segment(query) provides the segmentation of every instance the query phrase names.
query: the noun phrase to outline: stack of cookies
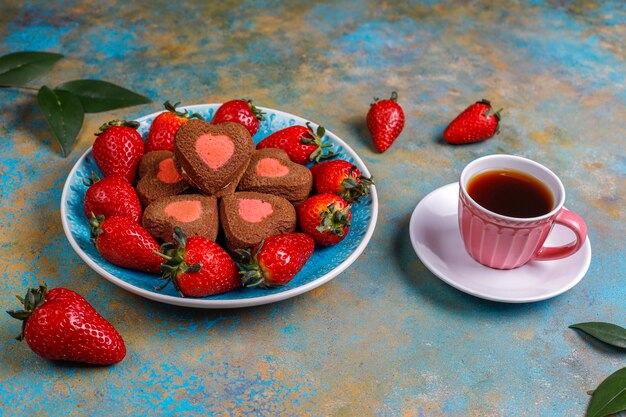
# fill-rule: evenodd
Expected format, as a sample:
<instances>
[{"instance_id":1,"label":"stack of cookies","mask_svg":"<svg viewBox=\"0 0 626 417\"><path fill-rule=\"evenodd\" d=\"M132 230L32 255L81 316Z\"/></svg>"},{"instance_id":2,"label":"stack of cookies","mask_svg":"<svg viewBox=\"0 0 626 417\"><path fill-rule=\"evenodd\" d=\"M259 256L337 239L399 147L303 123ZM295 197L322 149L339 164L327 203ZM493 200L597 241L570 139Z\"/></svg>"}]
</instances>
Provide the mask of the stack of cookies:
<instances>
[{"instance_id":1,"label":"stack of cookies","mask_svg":"<svg viewBox=\"0 0 626 417\"><path fill-rule=\"evenodd\" d=\"M294 231L296 227L296 206L305 200L312 191L313 177L310 170L302 165L292 162L282 149L255 149L250 132L239 123L228 122L217 124L211 124L195 118L183 124L176 132L173 151L153 151L145 154L139 163L137 191L145 208L141 224L152 236L163 241L170 241L175 227L180 227L189 236L201 236L216 241L221 224L226 246L229 250L250 249L267 237Z\"/></svg>"}]
</instances>

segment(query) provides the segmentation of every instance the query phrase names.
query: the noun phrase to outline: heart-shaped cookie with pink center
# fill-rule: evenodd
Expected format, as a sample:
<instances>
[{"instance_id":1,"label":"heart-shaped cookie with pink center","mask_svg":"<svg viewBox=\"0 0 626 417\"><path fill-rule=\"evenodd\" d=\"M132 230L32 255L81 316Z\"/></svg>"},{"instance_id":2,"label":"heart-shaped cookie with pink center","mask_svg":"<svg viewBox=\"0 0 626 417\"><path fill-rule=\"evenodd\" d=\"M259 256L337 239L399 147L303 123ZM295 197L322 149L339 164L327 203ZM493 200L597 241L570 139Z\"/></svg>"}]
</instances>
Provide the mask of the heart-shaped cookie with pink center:
<instances>
[{"instance_id":1,"label":"heart-shaped cookie with pink center","mask_svg":"<svg viewBox=\"0 0 626 417\"><path fill-rule=\"evenodd\" d=\"M172 152L161 150L146 153L141 159L139 163L138 173L140 178L136 188L137 192L144 207L158 199L183 193L187 191L191 188L188 184L177 171L174 164Z\"/></svg>"},{"instance_id":2,"label":"heart-shaped cookie with pink center","mask_svg":"<svg viewBox=\"0 0 626 417\"><path fill-rule=\"evenodd\" d=\"M306 166L292 162L284 150L273 148L263 148L255 151L252 155L250 163L239 183L238 191L251 191L271 194L283 197L297 205L308 197L311 191L313 183L312 173Z\"/></svg>"},{"instance_id":3,"label":"heart-shaped cookie with pink center","mask_svg":"<svg viewBox=\"0 0 626 417\"><path fill-rule=\"evenodd\" d=\"M248 131L241 125L237 123L224 123L213 125L201 120L193 119L182 125L177 132L174 141L174 151L176 166L183 178L205 194L210 195L221 196L234 191L241 177L248 166L254 147L252 139Z\"/></svg>"},{"instance_id":4,"label":"heart-shaped cookie with pink center","mask_svg":"<svg viewBox=\"0 0 626 417\"><path fill-rule=\"evenodd\" d=\"M296 212L294 207L287 199L274 195L252 192L236 192L222 198L220 206L220 220L226 239L226 244L229 250L248 249L259 243L263 239L270 236L294 231L296 226Z\"/></svg>"},{"instance_id":5,"label":"heart-shaped cookie with pink center","mask_svg":"<svg viewBox=\"0 0 626 417\"><path fill-rule=\"evenodd\" d=\"M142 220L142 225L154 238L169 242L173 241L174 227L180 227L188 237L193 236L202 236L215 242L219 231L217 201L215 197L196 194L184 194L186 195L171 196L156 200L145 209Z\"/></svg>"}]
</instances>

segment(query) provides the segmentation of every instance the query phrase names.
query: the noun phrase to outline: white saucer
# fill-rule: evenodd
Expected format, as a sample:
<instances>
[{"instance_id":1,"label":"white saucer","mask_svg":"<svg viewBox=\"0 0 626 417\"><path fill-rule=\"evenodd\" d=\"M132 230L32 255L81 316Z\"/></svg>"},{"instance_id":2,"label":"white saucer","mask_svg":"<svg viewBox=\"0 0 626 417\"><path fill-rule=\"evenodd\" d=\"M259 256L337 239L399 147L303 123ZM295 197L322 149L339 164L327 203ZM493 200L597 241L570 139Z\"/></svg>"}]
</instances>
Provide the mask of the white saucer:
<instances>
[{"instance_id":1,"label":"white saucer","mask_svg":"<svg viewBox=\"0 0 626 417\"><path fill-rule=\"evenodd\" d=\"M435 190L422 199L413 212L410 222L409 231L413 248L422 262L431 272L450 285L466 293L482 298L494 301L513 303L533 302L552 298L574 287L584 276L588 269L591 259L591 246L588 238L580 250L570 257L553 261L532 261L525 265L516 269L503 271L490 268L482 265L469 256L465 249L460 235L457 216L459 183L452 183ZM573 232L560 225L555 225L546 242L550 246L558 246L571 241L574 237Z\"/></svg>"}]
</instances>

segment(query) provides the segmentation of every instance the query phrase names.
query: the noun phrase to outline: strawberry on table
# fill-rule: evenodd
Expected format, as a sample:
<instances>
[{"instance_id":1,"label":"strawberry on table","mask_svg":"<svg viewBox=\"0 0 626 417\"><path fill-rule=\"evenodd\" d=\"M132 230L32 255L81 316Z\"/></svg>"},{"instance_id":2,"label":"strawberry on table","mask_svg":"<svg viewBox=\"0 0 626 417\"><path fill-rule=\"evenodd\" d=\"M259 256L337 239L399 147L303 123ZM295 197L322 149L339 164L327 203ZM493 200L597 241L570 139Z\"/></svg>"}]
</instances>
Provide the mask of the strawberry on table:
<instances>
[{"instance_id":1,"label":"strawberry on table","mask_svg":"<svg viewBox=\"0 0 626 417\"><path fill-rule=\"evenodd\" d=\"M246 259L241 272L244 286L248 287L259 286L268 288L282 286L290 282L293 278L304 266L314 251L315 241L305 233L287 233L268 237L249 251L242 250L237 252Z\"/></svg>"},{"instance_id":2,"label":"strawberry on table","mask_svg":"<svg viewBox=\"0 0 626 417\"><path fill-rule=\"evenodd\" d=\"M166 260L161 267L165 283L157 289L162 289L171 282L182 297L202 297L227 292L239 288L242 284L238 268L228 253L216 243L206 238L199 236L186 237L181 227L176 227L174 234L175 242L162 244L160 256Z\"/></svg>"},{"instance_id":3,"label":"strawberry on table","mask_svg":"<svg viewBox=\"0 0 626 417\"><path fill-rule=\"evenodd\" d=\"M92 152L95 162L105 177L112 175L118 175L127 181L132 184L136 175L138 163L144 153L144 143L142 137L137 131L139 123L133 121L113 120L101 126L93 145Z\"/></svg>"},{"instance_id":4,"label":"strawberry on table","mask_svg":"<svg viewBox=\"0 0 626 417\"><path fill-rule=\"evenodd\" d=\"M156 254L159 250L159 244L144 228L134 221L127 217L117 216L106 218L101 215L91 217L90 222L92 240L100 254L109 262L115 265L126 268L153 273L159 273L161 269L162 258Z\"/></svg>"},{"instance_id":5,"label":"strawberry on table","mask_svg":"<svg viewBox=\"0 0 626 417\"><path fill-rule=\"evenodd\" d=\"M372 137L375 148L381 153L387 150L397 138L403 130L405 122L405 116L402 108L397 102L398 97L397 92L393 91L390 99L382 100L375 98L367 114L366 119L368 129Z\"/></svg>"},{"instance_id":6,"label":"strawberry on table","mask_svg":"<svg viewBox=\"0 0 626 417\"><path fill-rule=\"evenodd\" d=\"M94 172L89 180L83 182L89 187L85 193L84 206L84 211L87 217L102 215L106 218L116 215L128 217L139 224L142 214L142 208L137 194L134 188L123 178L117 175L113 175L100 179L96 173Z\"/></svg>"},{"instance_id":7,"label":"strawberry on table","mask_svg":"<svg viewBox=\"0 0 626 417\"><path fill-rule=\"evenodd\" d=\"M186 111L182 112L177 111L176 108L180 103L172 104L169 100L163 104L166 110L158 115L153 121L150 127L146 141L146 152L161 150L174 151L174 137L179 128L185 123L192 118L203 119L199 114Z\"/></svg>"},{"instance_id":8,"label":"strawberry on table","mask_svg":"<svg viewBox=\"0 0 626 417\"><path fill-rule=\"evenodd\" d=\"M325 246L333 245L343 240L347 235L349 230L351 219L351 206L342 198L335 194L326 193L328 194L320 194L310 197L303 203L296 208L298 216L298 222L302 231L312 237L317 244Z\"/></svg>"},{"instance_id":9,"label":"strawberry on table","mask_svg":"<svg viewBox=\"0 0 626 417\"><path fill-rule=\"evenodd\" d=\"M28 290L23 298L17 297L23 303L23 309L7 311L11 316L22 321L22 332L16 339L21 340L25 339L30 348L37 354L45 359L73 361L101 365L111 365L119 362L126 356L126 349L123 339L113 326L105 319L79 294L71 290L63 288L55 288L48 291L47 286L43 284L37 288L32 288Z\"/></svg>"},{"instance_id":10,"label":"strawberry on table","mask_svg":"<svg viewBox=\"0 0 626 417\"><path fill-rule=\"evenodd\" d=\"M322 139L326 132L324 127L319 126L315 132L308 121L305 126L296 125L285 128L275 132L264 139L257 145L256 149L271 148L278 148L284 150L292 161L303 165L312 162L319 162L324 159L334 156L334 152L330 149L328 153L324 153L324 149L332 147L332 144L323 144Z\"/></svg>"},{"instance_id":11,"label":"strawberry on table","mask_svg":"<svg viewBox=\"0 0 626 417\"><path fill-rule=\"evenodd\" d=\"M446 142L452 144L465 144L479 142L490 138L499 132L499 126L501 109L494 112L492 107L490 101L483 99L468 107L451 122L444 131L443 137Z\"/></svg>"},{"instance_id":12,"label":"strawberry on table","mask_svg":"<svg viewBox=\"0 0 626 417\"><path fill-rule=\"evenodd\" d=\"M259 128L259 122L264 120L264 113L252 104L252 100L233 100L223 103L217 110L211 121L211 124L215 124L227 122L234 122L242 124L249 132L251 136L255 135Z\"/></svg>"},{"instance_id":13,"label":"strawberry on table","mask_svg":"<svg viewBox=\"0 0 626 417\"><path fill-rule=\"evenodd\" d=\"M370 186L373 185L373 179L363 176L357 167L348 161L339 160L326 161L313 165L310 169L313 175L316 192L320 194L328 193L337 194L348 202L359 201L360 197L368 195Z\"/></svg>"}]
</instances>

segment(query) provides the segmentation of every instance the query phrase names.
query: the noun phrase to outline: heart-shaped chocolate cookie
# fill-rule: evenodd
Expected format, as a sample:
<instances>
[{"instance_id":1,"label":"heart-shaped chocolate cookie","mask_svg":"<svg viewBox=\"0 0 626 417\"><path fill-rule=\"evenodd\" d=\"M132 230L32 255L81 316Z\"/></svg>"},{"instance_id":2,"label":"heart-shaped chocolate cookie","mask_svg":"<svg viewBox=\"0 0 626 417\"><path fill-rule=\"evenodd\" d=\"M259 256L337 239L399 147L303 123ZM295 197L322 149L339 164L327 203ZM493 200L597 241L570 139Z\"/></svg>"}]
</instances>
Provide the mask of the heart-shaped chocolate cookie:
<instances>
[{"instance_id":1,"label":"heart-shaped chocolate cookie","mask_svg":"<svg viewBox=\"0 0 626 417\"><path fill-rule=\"evenodd\" d=\"M271 194L283 197L296 205L305 200L310 194L313 183L313 179L311 171L303 165L292 162L284 149L265 148L254 151L247 169L240 181L238 187L238 191L251 191Z\"/></svg>"},{"instance_id":2,"label":"heart-shaped chocolate cookie","mask_svg":"<svg viewBox=\"0 0 626 417\"><path fill-rule=\"evenodd\" d=\"M217 198L198 194L186 194L184 195L172 196L159 199L150 204L145 210L142 219L142 225L153 237L166 241L173 241L174 228L178 226L185 232L186 236L203 236L215 242L219 228L218 219Z\"/></svg>"},{"instance_id":3,"label":"heart-shaped chocolate cookie","mask_svg":"<svg viewBox=\"0 0 626 417\"><path fill-rule=\"evenodd\" d=\"M222 197L220 208L220 221L225 234L227 247L231 250L251 248L265 238L273 235L291 232L295 230L296 222L296 212L294 206L285 198L273 195L253 192L236 192Z\"/></svg>"},{"instance_id":4,"label":"heart-shaped chocolate cookie","mask_svg":"<svg viewBox=\"0 0 626 417\"><path fill-rule=\"evenodd\" d=\"M178 172L175 167L172 152L161 150L146 153L140 160L138 171L140 179L137 185L136 189L140 199L144 207L156 200L161 198L180 194L186 192L191 188Z\"/></svg>"},{"instance_id":5,"label":"heart-shaped chocolate cookie","mask_svg":"<svg viewBox=\"0 0 626 417\"><path fill-rule=\"evenodd\" d=\"M254 148L253 141L247 129L237 123L210 124L202 120L193 119L182 125L176 133L174 143L174 151L176 166L184 179L205 194L210 195L220 196L233 192L247 167Z\"/></svg>"}]
</instances>

